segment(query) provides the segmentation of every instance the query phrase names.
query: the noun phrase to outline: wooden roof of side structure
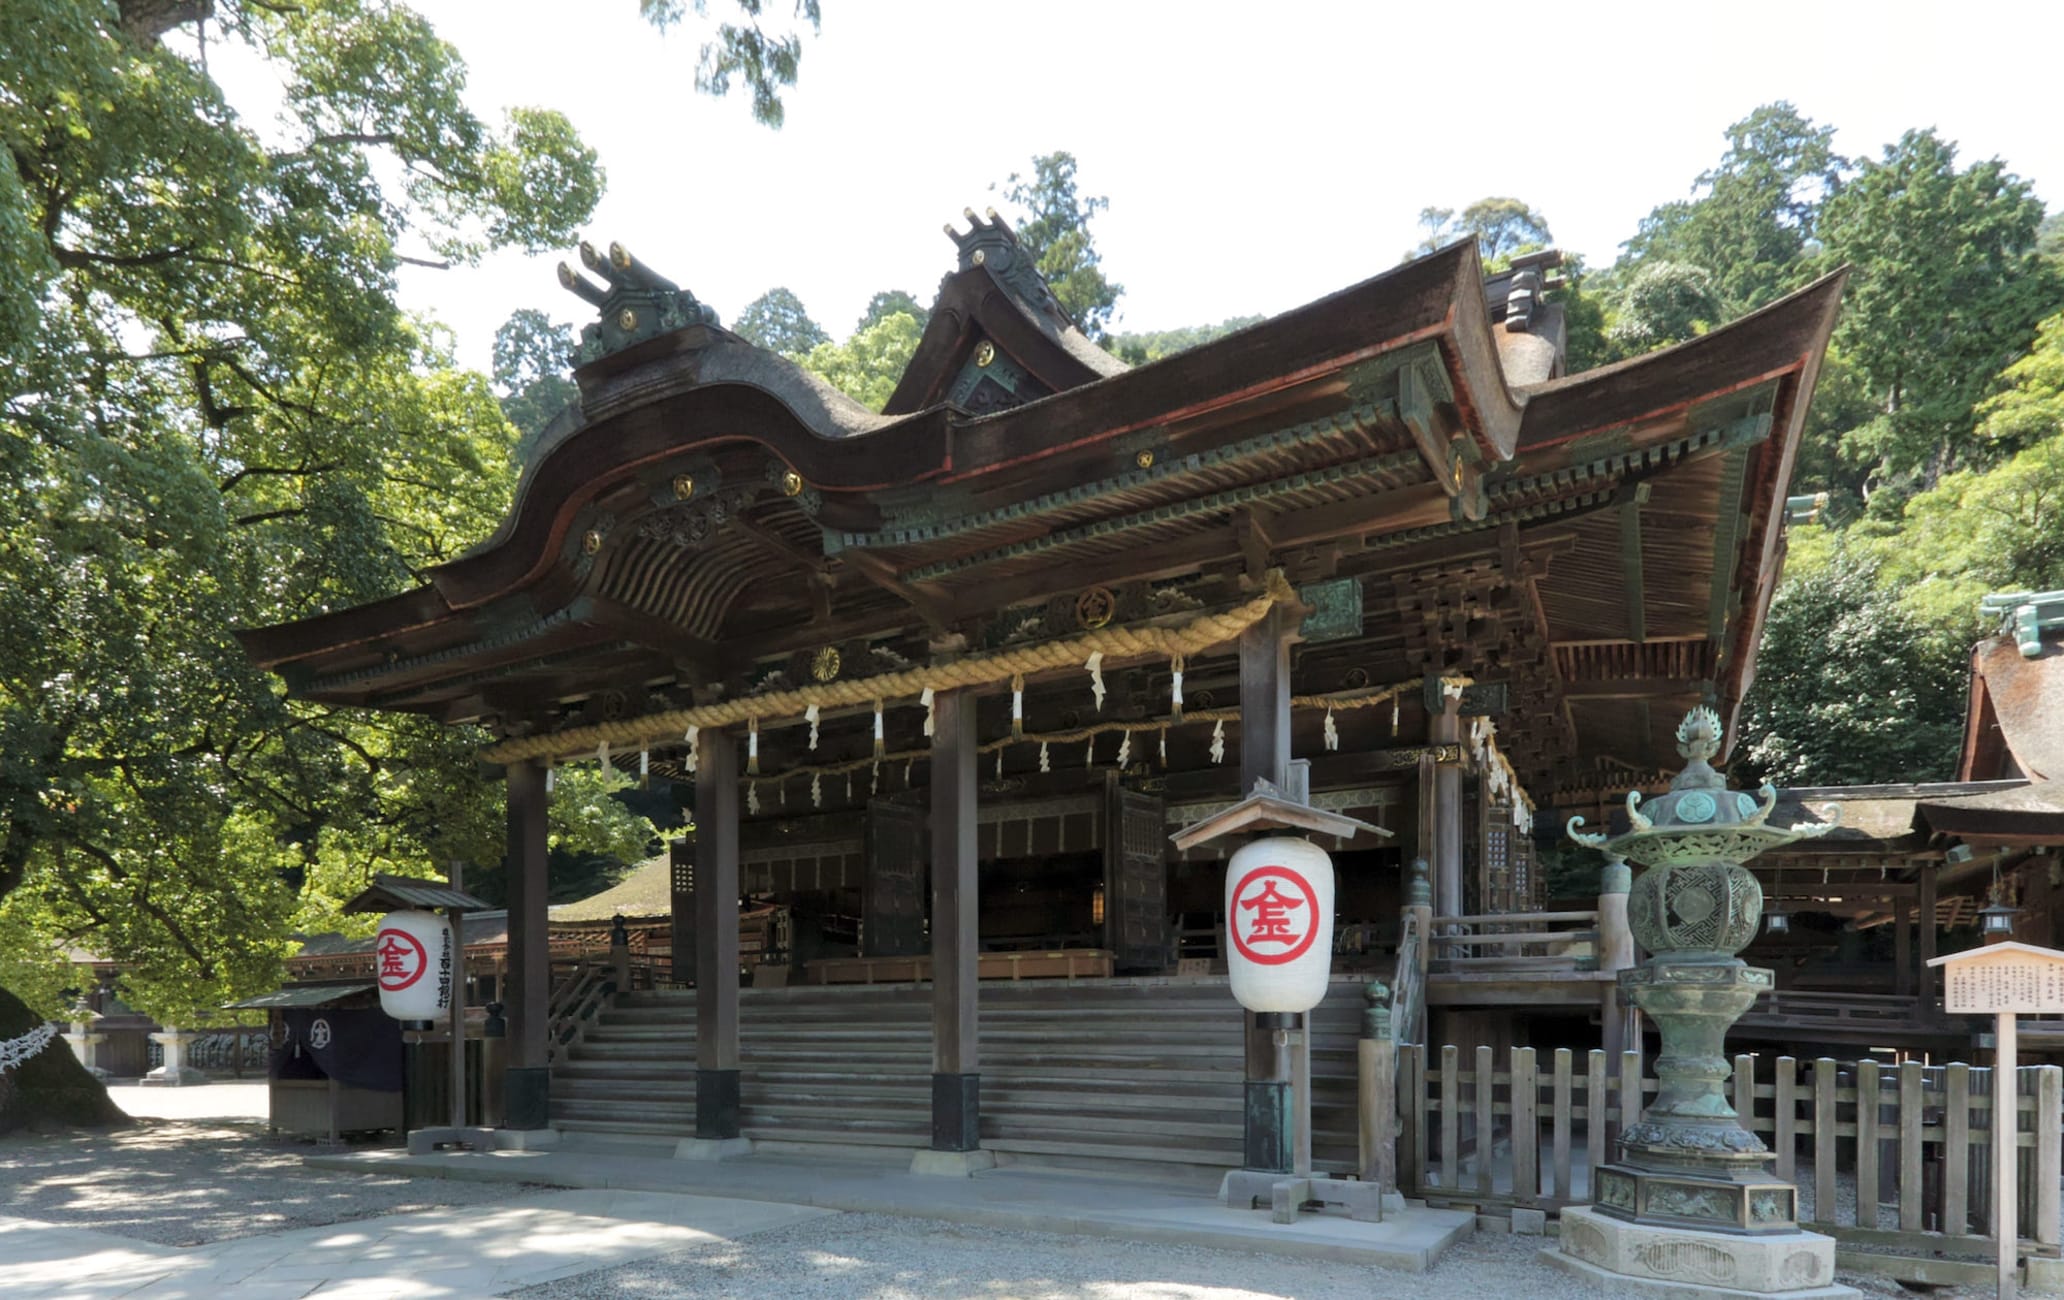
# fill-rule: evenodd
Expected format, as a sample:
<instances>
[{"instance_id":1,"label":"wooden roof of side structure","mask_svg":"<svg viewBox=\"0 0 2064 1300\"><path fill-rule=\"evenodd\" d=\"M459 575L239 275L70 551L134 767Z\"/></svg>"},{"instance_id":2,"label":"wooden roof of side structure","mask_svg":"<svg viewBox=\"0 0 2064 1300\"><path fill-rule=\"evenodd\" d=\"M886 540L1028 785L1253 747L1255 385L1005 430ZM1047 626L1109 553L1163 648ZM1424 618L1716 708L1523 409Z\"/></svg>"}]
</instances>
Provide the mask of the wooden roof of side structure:
<instances>
[{"instance_id":1,"label":"wooden roof of side structure","mask_svg":"<svg viewBox=\"0 0 2064 1300\"><path fill-rule=\"evenodd\" d=\"M1473 244L1460 244L1199 348L1131 370L1094 349L1009 266L1007 227L977 222L888 413L870 413L794 365L690 314L648 308L628 275L589 342L578 413L541 437L497 535L411 593L240 635L249 653L308 698L485 722L506 735L555 729L601 708L623 713L729 690L825 645L908 658L974 638L1012 608L1101 585L1206 578L1197 595L1280 564L1296 579L1355 577L1377 598L1363 637L1377 681L1448 668L1497 677L1516 650L1540 684L1538 762L1656 764L1677 708L1709 692L1737 708L1781 556L1782 507L1798 433L1840 295L1839 274L1688 344L1605 369L1517 389L1506 382L1493 325ZM1459 567L1507 592L1532 629L1489 659L1440 604Z\"/></svg>"}]
</instances>

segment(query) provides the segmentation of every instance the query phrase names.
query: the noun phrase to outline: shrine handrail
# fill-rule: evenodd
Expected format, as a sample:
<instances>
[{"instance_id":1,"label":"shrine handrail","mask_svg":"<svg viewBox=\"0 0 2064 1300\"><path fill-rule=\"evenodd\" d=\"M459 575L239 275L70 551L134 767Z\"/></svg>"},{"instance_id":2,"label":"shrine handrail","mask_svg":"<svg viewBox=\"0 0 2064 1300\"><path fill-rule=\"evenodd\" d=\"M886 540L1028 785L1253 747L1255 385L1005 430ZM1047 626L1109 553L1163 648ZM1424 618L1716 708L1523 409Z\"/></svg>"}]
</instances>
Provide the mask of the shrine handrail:
<instances>
[{"instance_id":1,"label":"shrine handrail","mask_svg":"<svg viewBox=\"0 0 2064 1300\"><path fill-rule=\"evenodd\" d=\"M1600 941L1599 914L1596 910L1526 913L1500 913L1433 917L1428 940L1431 970L1452 975L1466 970L1571 971L1596 968Z\"/></svg>"}]
</instances>

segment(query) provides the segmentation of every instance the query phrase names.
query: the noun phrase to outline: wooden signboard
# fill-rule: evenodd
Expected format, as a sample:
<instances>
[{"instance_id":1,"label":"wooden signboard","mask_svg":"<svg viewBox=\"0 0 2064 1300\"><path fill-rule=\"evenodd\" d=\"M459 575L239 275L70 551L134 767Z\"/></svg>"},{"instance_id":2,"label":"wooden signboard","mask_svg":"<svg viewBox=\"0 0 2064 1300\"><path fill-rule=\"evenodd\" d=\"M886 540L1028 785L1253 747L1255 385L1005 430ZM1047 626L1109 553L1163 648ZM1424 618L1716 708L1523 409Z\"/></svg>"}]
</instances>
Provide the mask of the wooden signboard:
<instances>
[{"instance_id":1,"label":"wooden signboard","mask_svg":"<svg viewBox=\"0 0 2064 1300\"><path fill-rule=\"evenodd\" d=\"M2017 1178L2016 1104L2013 1092L2017 1066L2016 1018L2019 1014L2064 1012L2064 951L2007 941L1933 959L1927 964L1944 968L1944 1008L1950 1014L1992 1014L1997 1019L1993 1111L1995 1233L1998 1239L1998 1295L2004 1300L2016 1294Z\"/></svg>"}]
</instances>

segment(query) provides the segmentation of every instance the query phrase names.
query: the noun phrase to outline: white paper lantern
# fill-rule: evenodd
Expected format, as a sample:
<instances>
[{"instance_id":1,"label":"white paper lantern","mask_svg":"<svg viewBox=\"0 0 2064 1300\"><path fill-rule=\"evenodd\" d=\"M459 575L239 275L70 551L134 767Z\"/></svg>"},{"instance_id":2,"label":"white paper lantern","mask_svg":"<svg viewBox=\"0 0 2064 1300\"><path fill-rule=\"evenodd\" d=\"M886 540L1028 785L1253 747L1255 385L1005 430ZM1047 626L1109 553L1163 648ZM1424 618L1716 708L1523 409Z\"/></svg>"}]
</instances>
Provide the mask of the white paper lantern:
<instances>
[{"instance_id":1,"label":"white paper lantern","mask_svg":"<svg viewBox=\"0 0 2064 1300\"><path fill-rule=\"evenodd\" d=\"M398 911L383 917L375 939L376 976L383 1010L397 1020L424 1022L448 1018L456 972L450 925L443 917L425 911Z\"/></svg>"},{"instance_id":2,"label":"white paper lantern","mask_svg":"<svg viewBox=\"0 0 2064 1300\"><path fill-rule=\"evenodd\" d=\"M1335 876L1328 853L1303 838L1279 837L1254 841L1236 851L1228 864L1225 896L1230 984L1235 998L1249 1011L1301 1014L1319 1003L1326 993L1330 971Z\"/></svg>"}]
</instances>

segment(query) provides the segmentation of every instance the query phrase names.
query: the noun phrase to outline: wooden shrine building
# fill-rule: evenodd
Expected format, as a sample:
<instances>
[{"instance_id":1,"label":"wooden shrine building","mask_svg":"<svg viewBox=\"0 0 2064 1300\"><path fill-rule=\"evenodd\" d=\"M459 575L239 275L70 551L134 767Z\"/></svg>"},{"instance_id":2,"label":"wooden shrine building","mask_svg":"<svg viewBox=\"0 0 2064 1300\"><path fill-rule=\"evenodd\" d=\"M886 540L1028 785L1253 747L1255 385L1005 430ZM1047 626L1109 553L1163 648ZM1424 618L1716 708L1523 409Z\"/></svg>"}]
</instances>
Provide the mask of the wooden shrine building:
<instances>
[{"instance_id":1,"label":"wooden shrine building","mask_svg":"<svg viewBox=\"0 0 2064 1300\"><path fill-rule=\"evenodd\" d=\"M670 1094L655 1081L613 1111L616 1131L976 1147L1058 1158L1148 1146L1113 1133L1165 1132L1158 1159L1239 1159L1240 1014L1216 976L1220 871L1170 849L1168 835L1308 758L1312 798L1391 832L1338 846L1340 989L1317 1014L1351 1044L1362 979L1388 969L1409 862L1426 859L1443 934L1483 933L1474 958L1438 963L1428 994L1435 1014L1598 1013L1612 986L1593 931L1507 936L1541 905L1531 826L1675 769L1672 728L1688 706L1709 699L1733 729L1784 550L1784 508L1796 446L1842 287L1838 275L1681 346L1589 373L1565 375L1551 252L1487 279L1472 243L1455 245L1193 350L1130 369L1075 329L1004 222L971 214L914 358L879 413L723 328L695 298L613 246L561 280L600 310L578 350L579 399L536 441L501 529L413 592L242 635L248 652L303 697L474 726L509 785L509 1127L580 1126L588 1072L548 1032L544 808L553 765L598 761L693 787L695 834L673 863L674 978L696 991L623 1009L648 1040L683 1043ZM1195 1125L1092 1124L1100 1094L1177 1086L1176 1057L1193 1063ZM740 905L783 909L790 951L760 956L780 974L741 995ZM1125 997L1166 999L1166 1013L1125 1021ZM874 1048L867 1068L835 1076L835 1063ZM783 1093L815 1078L814 1107Z\"/></svg>"}]
</instances>

